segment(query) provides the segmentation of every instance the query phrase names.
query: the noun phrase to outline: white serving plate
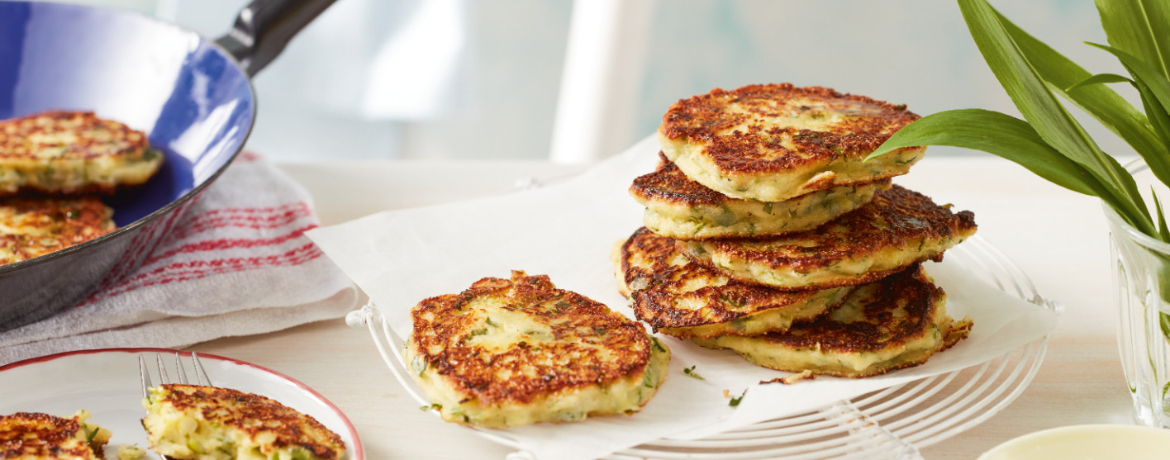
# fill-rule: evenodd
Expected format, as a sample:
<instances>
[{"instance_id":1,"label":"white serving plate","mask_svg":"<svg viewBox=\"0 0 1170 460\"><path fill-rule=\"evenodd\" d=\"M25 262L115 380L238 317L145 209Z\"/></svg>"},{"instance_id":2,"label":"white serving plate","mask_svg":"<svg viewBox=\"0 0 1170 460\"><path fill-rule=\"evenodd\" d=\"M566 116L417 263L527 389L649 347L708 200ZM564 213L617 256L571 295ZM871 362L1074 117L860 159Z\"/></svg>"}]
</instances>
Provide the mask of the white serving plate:
<instances>
[{"instance_id":1,"label":"white serving plate","mask_svg":"<svg viewBox=\"0 0 1170 460\"><path fill-rule=\"evenodd\" d=\"M118 447L124 444L135 444L144 448L150 446L140 421L144 414L138 356L146 356L154 384L159 384L155 356L161 355L171 378L175 379L175 353L181 355L189 377L193 380L195 374L189 358L190 352L153 348L120 348L76 351L29 359L0 367L0 415L21 412L40 412L62 417L72 416L78 409L87 409L92 413L91 421L111 430L113 435L105 450L106 459L115 459ZM199 358L212 383L216 386L262 395L311 416L341 437L346 446L345 460L364 460L364 453L356 430L343 413L324 397L304 384L280 373L249 363L216 355L198 354ZM144 458L159 459L152 451Z\"/></svg>"}]
</instances>

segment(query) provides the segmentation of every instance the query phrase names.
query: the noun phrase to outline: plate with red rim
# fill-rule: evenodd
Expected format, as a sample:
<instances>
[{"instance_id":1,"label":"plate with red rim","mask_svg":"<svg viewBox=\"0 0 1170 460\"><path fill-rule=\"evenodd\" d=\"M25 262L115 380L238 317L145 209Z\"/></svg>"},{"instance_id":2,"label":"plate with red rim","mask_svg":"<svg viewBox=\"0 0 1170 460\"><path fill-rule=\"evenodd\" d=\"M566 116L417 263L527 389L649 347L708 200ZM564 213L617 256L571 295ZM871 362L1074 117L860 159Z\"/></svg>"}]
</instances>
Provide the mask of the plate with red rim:
<instances>
[{"instance_id":1,"label":"plate with red rim","mask_svg":"<svg viewBox=\"0 0 1170 460\"><path fill-rule=\"evenodd\" d=\"M105 451L106 458L115 459L118 447L124 444L135 444L146 449L150 445L139 421L146 414L141 405L142 396L138 359L140 355L146 357L154 382L158 379L155 354L162 357L169 375L175 377L175 354L179 353L187 375L193 379L195 374L189 357L192 352L158 348L118 348L75 351L39 357L0 366L0 415L22 412L41 412L63 417L71 416L82 408L92 413L90 421L111 430L113 435ZM261 366L230 358L200 353L199 358L213 385L266 396L312 417L340 436L346 445L345 460L364 460L364 454L356 429L344 414L321 394L297 380ZM152 451L144 459L159 459Z\"/></svg>"}]
</instances>

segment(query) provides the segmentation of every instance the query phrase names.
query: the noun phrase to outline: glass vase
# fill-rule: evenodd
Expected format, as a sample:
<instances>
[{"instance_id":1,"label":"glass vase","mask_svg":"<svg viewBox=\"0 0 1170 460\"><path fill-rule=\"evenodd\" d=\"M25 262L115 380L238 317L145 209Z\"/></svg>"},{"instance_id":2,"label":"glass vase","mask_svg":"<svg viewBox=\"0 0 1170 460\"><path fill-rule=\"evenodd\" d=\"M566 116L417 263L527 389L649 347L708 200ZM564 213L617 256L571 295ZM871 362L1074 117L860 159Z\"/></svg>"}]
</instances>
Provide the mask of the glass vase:
<instances>
[{"instance_id":1,"label":"glass vase","mask_svg":"<svg viewBox=\"0 0 1170 460\"><path fill-rule=\"evenodd\" d=\"M1112 209L1106 208L1105 212L1110 229L1111 251L1116 264L1115 277L1115 291L1118 297L1119 317L1118 335L1120 356L1133 401L1135 422L1146 426L1170 428L1170 245L1143 234L1127 223Z\"/></svg>"}]
</instances>

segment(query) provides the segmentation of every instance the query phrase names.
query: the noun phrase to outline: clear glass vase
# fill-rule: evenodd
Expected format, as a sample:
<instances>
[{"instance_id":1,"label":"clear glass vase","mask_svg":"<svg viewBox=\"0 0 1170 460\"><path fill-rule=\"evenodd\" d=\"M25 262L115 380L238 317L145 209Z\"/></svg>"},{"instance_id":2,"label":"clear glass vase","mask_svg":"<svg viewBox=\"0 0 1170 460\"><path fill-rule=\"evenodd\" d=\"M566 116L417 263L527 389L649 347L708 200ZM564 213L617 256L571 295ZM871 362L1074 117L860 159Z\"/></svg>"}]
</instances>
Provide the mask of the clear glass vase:
<instances>
[{"instance_id":1,"label":"clear glass vase","mask_svg":"<svg viewBox=\"0 0 1170 460\"><path fill-rule=\"evenodd\" d=\"M1133 400L1135 422L1146 426L1170 428L1170 245L1143 234L1127 223L1112 209L1106 208L1105 212L1110 229L1111 249L1116 266L1115 275L1115 291L1118 297L1119 315L1118 339L1121 361Z\"/></svg>"}]
</instances>

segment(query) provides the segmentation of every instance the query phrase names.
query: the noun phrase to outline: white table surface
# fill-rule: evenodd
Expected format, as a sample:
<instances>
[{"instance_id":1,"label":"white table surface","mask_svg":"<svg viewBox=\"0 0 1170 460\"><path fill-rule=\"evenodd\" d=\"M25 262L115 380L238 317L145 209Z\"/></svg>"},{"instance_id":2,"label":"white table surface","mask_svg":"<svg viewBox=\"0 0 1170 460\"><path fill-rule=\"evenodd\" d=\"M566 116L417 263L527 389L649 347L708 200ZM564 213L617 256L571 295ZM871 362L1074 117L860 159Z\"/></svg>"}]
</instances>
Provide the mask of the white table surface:
<instances>
[{"instance_id":1,"label":"white table surface","mask_svg":"<svg viewBox=\"0 0 1170 460\"><path fill-rule=\"evenodd\" d=\"M946 441L920 450L926 459L970 459L1008 439L1041 429L1085 423L1130 423L1130 402L1116 348L1111 266L1106 224L1098 201L1047 183L1012 163L987 155L960 157L929 157L918 164L911 173L894 182L934 197L935 201L974 211L981 236L1013 258L1035 283L1042 295L1064 304L1063 316L1050 340L1048 353L1034 381L1013 404L987 421ZM403 391L381 359L366 329L348 329L342 320L316 323L264 335L221 339L191 347L197 351L228 356L266 366L307 383L335 403L356 426L369 459L404 459L503 458L510 450L419 410L418 404ZM425 205L511 191L519 180L531 177L544 181L567 177L585 168L534 161L446 162L367 161L281 165L283 170L310 190L324 225L336 224L382 210Z\"/></svg>"}]
</instances>

